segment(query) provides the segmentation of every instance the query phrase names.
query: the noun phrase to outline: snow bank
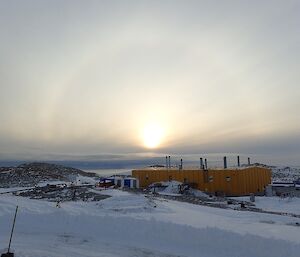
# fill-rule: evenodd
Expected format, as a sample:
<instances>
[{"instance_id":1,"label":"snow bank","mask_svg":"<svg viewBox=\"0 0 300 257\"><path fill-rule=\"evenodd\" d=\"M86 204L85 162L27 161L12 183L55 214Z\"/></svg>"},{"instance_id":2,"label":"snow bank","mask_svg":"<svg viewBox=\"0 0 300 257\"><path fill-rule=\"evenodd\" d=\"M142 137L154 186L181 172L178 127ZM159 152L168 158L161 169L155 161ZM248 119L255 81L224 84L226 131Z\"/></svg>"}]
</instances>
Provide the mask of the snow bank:
<instances>
[{"instance_id":1,"label":"snow bank","mask_svg":"<svg viewBox=\"0 0 300 257\"><path fill-rule=\"evenodd\" d=\"M180 193L179 188L181 184L182 186L182 183L177 181L172 181L168 182L164 182L164 185L168 186L162 191L162 193L169 194L178 194Z\"/></svg>"},{"instance_id":2,"label":"snow bank","mask_svg":"<svg viewBox=\"0 0 300 257\"><path fill-rule=\"evenodd\" d=\"M103 245L110 243L112 248L120 248L117 256L129 256L125 248L148 249L148 252L161 252L172 255L187 256L226 257L224 256L237 257L265 257L267 256L278 257L286 256L293 257L299 256L300 246L280 240L268 239L257 236L247 234L242 236L236 233L222 230L215 228L194 228L190 226L158 221L154 219L148 220L143 220L126 217L118 217L106 216L99 218L94 216L90 217L85 215L71 216L63 212L57 212L46 216L42 215L30 215L26 214L20 215L16 229L14 239L13 246L16 250L17 256L24 256L24 249L30 250L32 257L37 256L41 257L40 252L44 249L43 245L37 244L43 237L47 241L47 245L50 249L46 256L57 256L50 247L57 248L62 251L59 256L66 256L70 257L79 256L94 256L101 251ZM2 242L6 241L2 234L8 234L10 228L1 226L1 244L1 248L5 247ZM137 256L150 256L145 253Z\"/></svg>"},{"instance_id":3,"label":"snow bank","mask_svg":"<svg viewBox=\"0 0 300 257\"><path fill-rule=\"evenodd\" d=\"M1 219L0 228L0 249L6 248L16 203L20 206L12 246L15 250L16 257L72 257L87 256L92 257L101 256L114 257L118 256L159 257L191 256L216 257L280 257L285 256L294 257L299 256L300 248L299 227L288 225L300 219L283 216L212 208L180 202L152 199L139 194L133 194L118 190L108 189L104 193L113 196L98 203L92 202L74 202L62 203L61 208L55 208L55 204L44 201L32 200L25 198L4 195L0 196L0 215Z\"/></svg>"},{"instance_id":4,"label":"snow bank","mask_svg":"<svg viewBox=\"0 0 300 257\"><path fill-rule=\"evenodd\" d=\"M256 195L255 200L255 206L264 210L273 211L284 212L288 212L300 215L300 198L294 197L281 198L279 197L257 197ZM236 199L249 201L249 197L237 197Z\"/></svg>"}]
</instances>

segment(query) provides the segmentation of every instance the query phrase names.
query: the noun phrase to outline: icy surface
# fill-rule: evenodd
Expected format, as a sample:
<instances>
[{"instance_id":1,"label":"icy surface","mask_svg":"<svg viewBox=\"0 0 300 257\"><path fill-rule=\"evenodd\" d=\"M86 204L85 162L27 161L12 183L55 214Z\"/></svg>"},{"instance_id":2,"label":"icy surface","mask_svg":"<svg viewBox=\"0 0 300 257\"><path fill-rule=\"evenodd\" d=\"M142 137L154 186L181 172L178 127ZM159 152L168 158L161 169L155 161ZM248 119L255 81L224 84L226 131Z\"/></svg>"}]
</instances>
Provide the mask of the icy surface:
<instances>
[{"instance_id":1,"label":"icy surface","mask_svg":"<svg viewBox=\"0 0 300 257\"><path fill-rule=\"evenodd\" d=\"M160 200L139 194L108 189L104 193L113 197L98 202L70 202L62 203L60 208L56 208L54 203L13 196L5 194L0 196L0 249L4 249L7 245L11 223L15 206L19 204L19 211L12 245L17 257L53 257L106 256L110 257L121 256L152 257L183 256L208 257L266 257L299 256L300 248L300 228L293 225L300 219L283 216L249 212L243 212L207 207L172 201ZM266 198L261 201L262 206L275 204L278 198L270 199Z\"/></svg>"}]
</instances>

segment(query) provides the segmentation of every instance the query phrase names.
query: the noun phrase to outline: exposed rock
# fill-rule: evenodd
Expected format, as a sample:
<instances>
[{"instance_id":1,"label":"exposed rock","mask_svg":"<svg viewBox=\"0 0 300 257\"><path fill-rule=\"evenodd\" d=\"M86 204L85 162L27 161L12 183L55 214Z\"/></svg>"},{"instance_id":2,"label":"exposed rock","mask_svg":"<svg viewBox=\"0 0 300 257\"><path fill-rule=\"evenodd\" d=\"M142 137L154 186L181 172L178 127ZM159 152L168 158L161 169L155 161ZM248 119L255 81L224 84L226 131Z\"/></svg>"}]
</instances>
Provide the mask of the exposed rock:
<instances>
[{"instance_id":1,"label":"exposed rock","mask_svg":"<svg viewBox=\"0 0 300 257\"><path fill-rule=\"evenodd\" d=\"M9 187L27 187L34 186L40 182L49 181L55 181L72 182L76 180L77 176L96 177L96 173L90 173L77 169L60 165L45 163L33 162L35 163L28 163L20 165L16 167L0 167L0 187L4 188Z\"/></svg>"},{"instance_id":2,"label":"exposed rock","mask_svg":"<svg viewBox=\"0 0 300 257\"><path fill-rule=\"evenodd\" d=\"M42 187L36 187L29 190L24 190L17 192L13 192L14 195L25 197L28 197L32 199L41 199L54 202L78 201L99 201L110 197L110 196L94 192L90 188L82 186L72 186L68 187L65 185L50 185Z\"/></svg>"}]
</instances>

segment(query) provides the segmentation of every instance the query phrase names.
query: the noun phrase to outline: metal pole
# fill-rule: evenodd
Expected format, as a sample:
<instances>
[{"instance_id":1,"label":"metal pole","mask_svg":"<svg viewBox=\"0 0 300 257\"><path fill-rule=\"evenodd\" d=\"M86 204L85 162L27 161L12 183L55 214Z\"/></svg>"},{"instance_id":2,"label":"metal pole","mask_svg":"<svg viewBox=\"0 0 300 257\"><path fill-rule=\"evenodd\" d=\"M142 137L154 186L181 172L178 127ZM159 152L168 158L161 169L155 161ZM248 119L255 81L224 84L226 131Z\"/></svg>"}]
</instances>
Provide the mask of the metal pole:
<instances>
[{"instance_id":1,"label":"metal pole","mask_svg":"<svg viewBox=\"0 0 300 257\"><path fill-rule=\"evenodd\" d=\"M13 224L10 237L8 249L8 254L10 251L10 249L12 237L14 230L16 218L17 213L18 209L18 206L16 206L16 209L14 217Z\"/></svg>"}]
</instances>

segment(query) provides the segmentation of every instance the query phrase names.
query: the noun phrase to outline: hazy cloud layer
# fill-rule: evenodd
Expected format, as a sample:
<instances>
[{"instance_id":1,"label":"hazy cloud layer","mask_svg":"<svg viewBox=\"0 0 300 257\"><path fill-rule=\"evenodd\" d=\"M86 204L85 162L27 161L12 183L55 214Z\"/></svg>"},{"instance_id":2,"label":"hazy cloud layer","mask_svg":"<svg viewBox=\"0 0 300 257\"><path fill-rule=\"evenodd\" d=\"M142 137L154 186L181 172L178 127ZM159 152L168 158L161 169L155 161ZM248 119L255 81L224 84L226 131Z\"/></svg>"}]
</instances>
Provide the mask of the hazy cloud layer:
<instances>
[{"instance_id":1,"label":"hazy cloud layer","mask_svg":"<svg viewBox=\"0 0 300 257\"><path fill-rule=\"evenodd\" d=\"M146 152L140 132L149 122L159 123L166 131L158 152L219 152L300 153L299 139L300 123L299 115L300 81L300 1L294 1L49 1L0 1L0 121L0 156L16 156L21 153L31 156L43 154L89 154Z\"/></svg>"}]
</instances>

